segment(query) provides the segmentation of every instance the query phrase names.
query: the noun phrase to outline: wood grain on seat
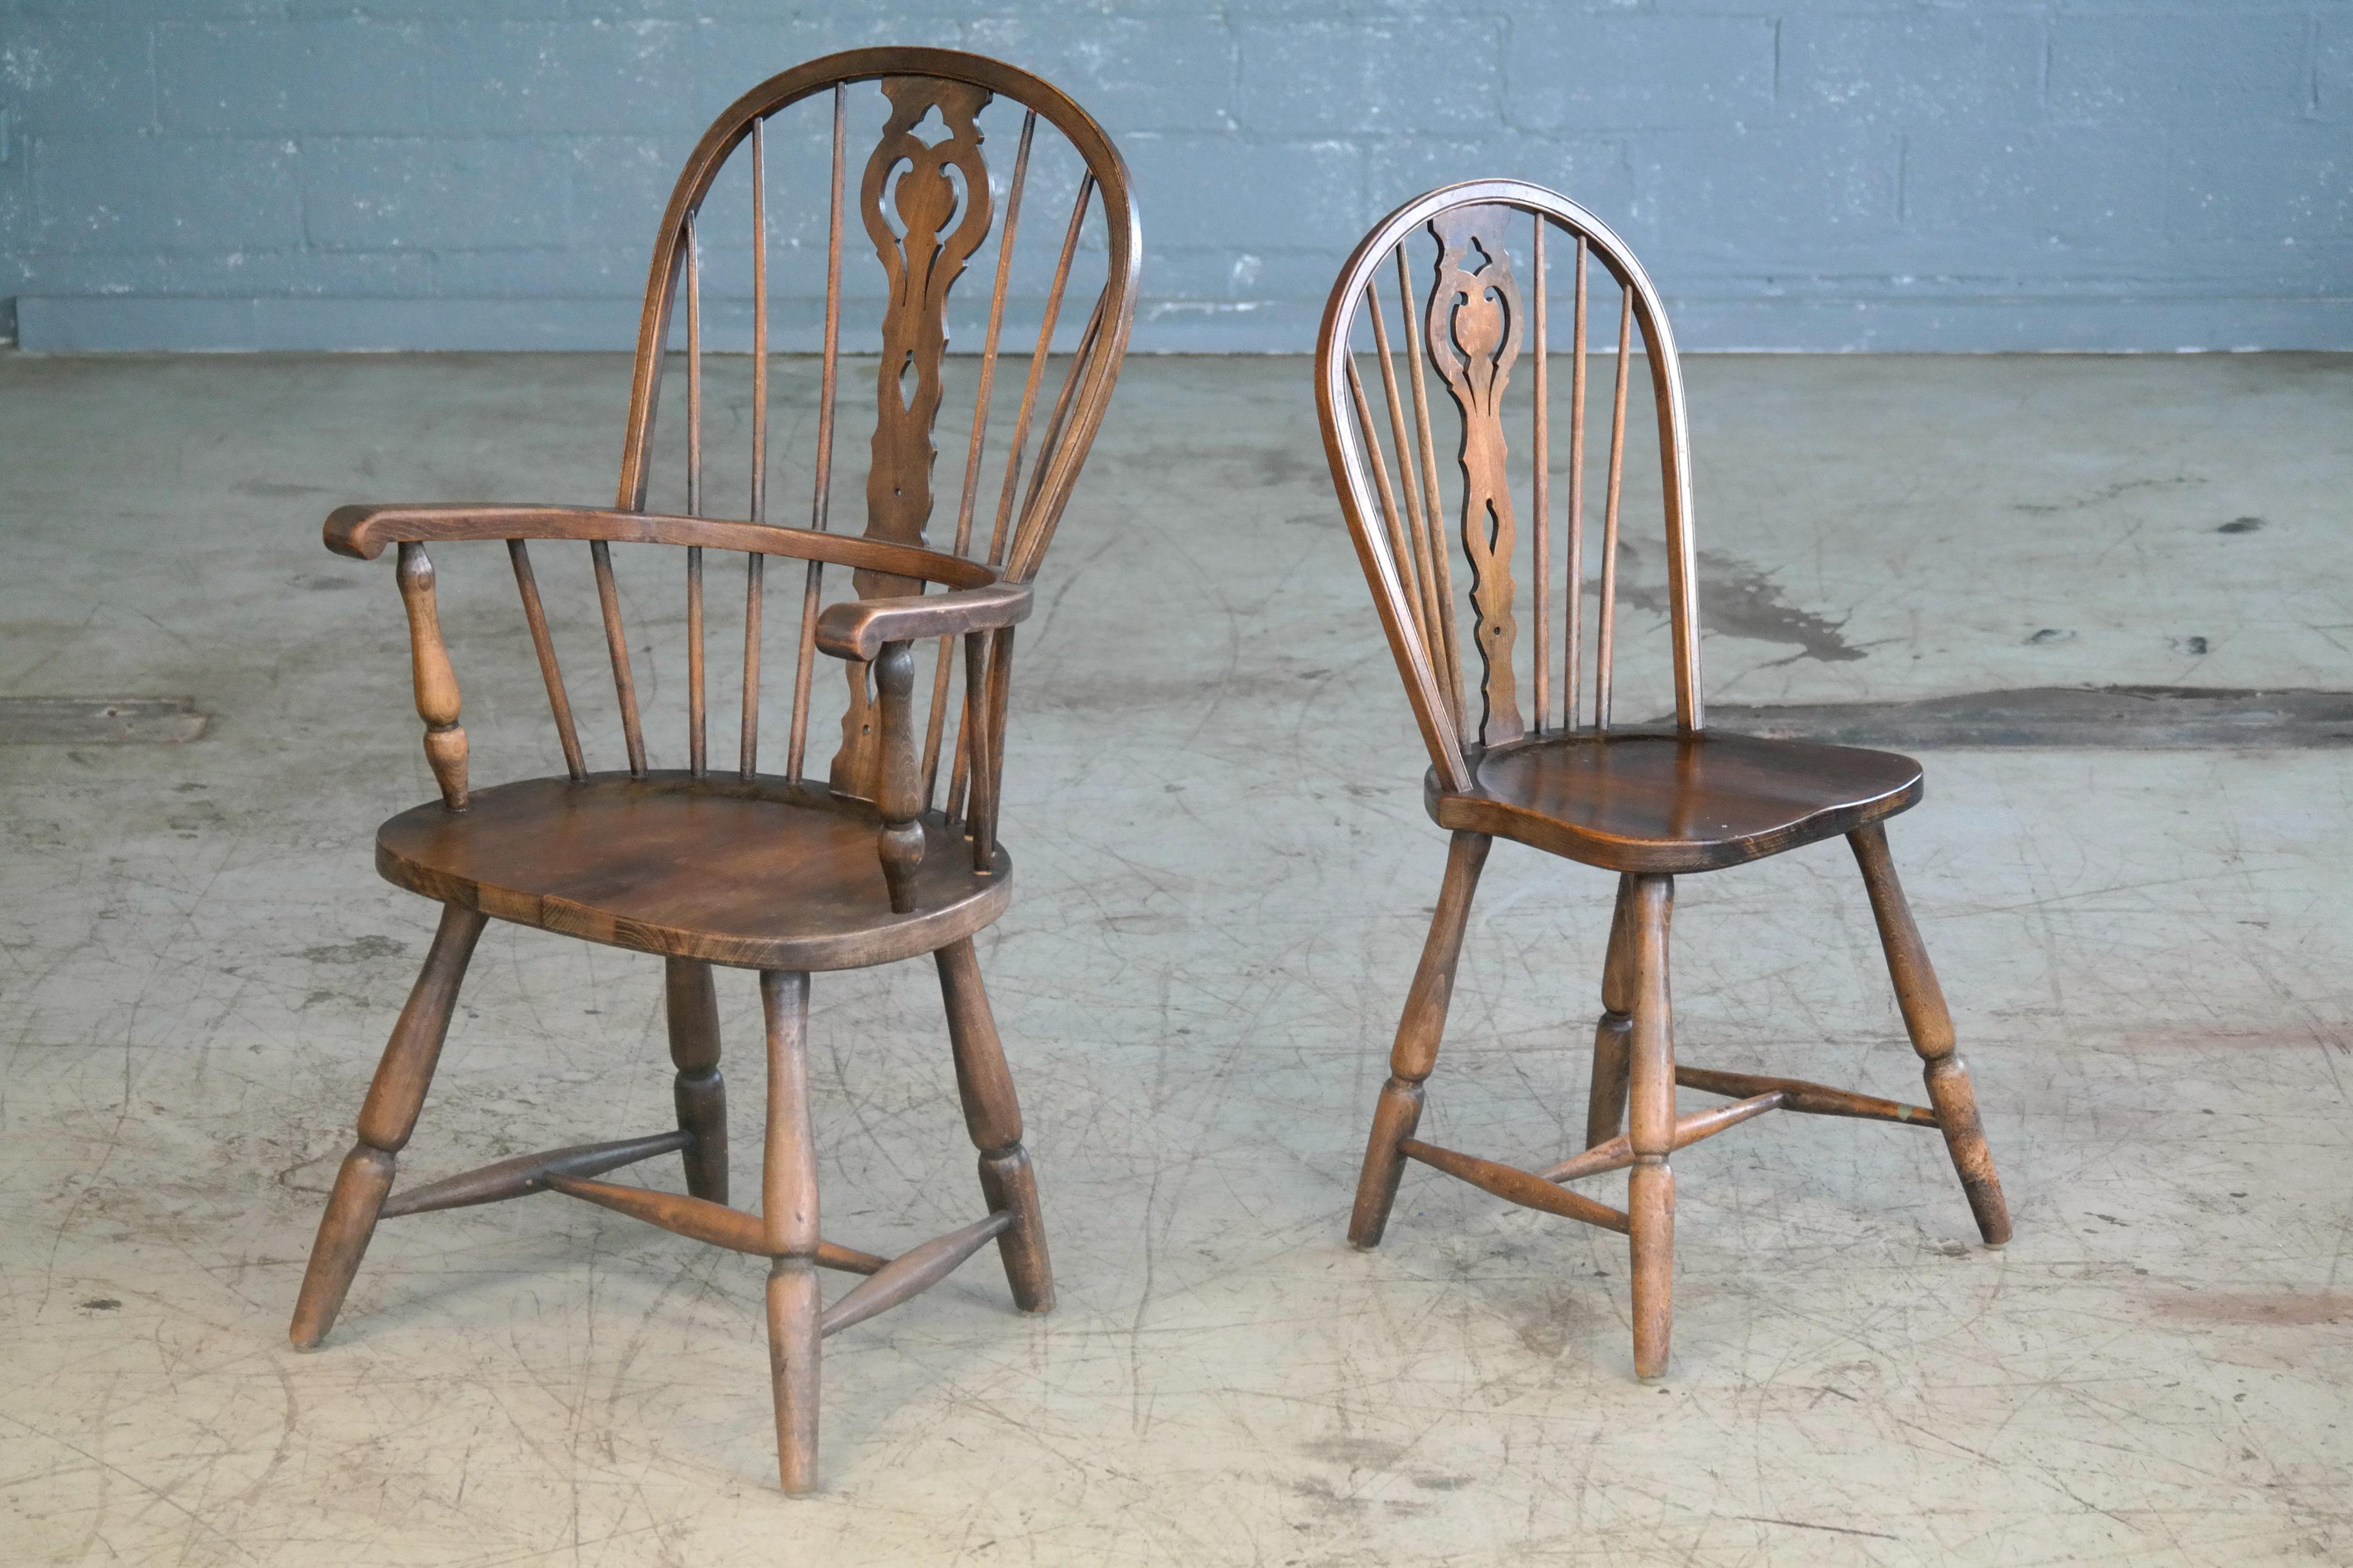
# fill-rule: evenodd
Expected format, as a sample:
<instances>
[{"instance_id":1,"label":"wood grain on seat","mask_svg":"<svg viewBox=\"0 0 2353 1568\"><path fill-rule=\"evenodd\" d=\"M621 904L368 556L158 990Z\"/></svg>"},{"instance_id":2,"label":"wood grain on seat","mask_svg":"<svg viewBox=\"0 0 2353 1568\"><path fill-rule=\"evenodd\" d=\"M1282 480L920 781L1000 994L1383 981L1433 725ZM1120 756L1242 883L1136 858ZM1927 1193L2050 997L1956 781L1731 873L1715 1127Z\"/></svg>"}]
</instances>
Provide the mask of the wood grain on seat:
<instances>
[{"instance_id":1,"label":"wood grain on seat","mask_svg":"<svg viewBox=\"0 0 2353 1568\"><path fill-rule=\"evenodd\" d=\"M1433 772L1428 785L1430 812L1442 827L1500 835L1597 867L1630 874L1677 874L1714 869L1758 858L1885 819L1920 800L1923 770L1909 757L1870 750L1757 739L1710 731L1652 734L1590 731L1544 737L1472 755L1474 789L1463 794L1444 791Z\"/></svg>"},{"instance_id":2,"label":"wood grain on seat","mask_svg":"<svg viewBox=\"0 0 2353 1568\"><path fill-rule=\"evenodd\" d=\"M425 895L503 919L623 947L735 966L807 971L869 965L926 953L981 929L999 915L1010 896L1010 859L997 848L993 874L974 873L965 839L935 811L921 818L927 842L909 914L893 913L876 845L881 818L870 803L832 795L824 786L764 776L749 781L657 771L639 780L620 773L524 781L477 792L467 812L450 813L437 801L391 818L378 830L377 868L387 879Z\"/></svg>"}]
</instances>

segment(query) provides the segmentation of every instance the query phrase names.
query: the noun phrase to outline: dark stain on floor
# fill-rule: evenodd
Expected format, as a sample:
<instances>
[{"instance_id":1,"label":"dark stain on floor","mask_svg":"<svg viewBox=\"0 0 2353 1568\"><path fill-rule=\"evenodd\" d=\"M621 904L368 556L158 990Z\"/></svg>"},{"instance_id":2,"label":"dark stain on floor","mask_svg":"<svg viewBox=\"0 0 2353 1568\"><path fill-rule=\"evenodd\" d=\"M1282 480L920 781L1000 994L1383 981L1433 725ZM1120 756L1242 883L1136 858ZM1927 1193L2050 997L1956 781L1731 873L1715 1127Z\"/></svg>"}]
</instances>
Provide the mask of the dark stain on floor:
<instances>
[{"instance_id":1,"label":"dark stain on floor","mask_svg":"<svg viewBox=\"0 0 2353 1568\"><path fill-rule=\"evenodd\" d=\"M1710 703L1707 715L1711 727L1740 734L1841 744L1916 748L2314 749L2353 745L2353 691L2134 686L2078 689L2050 687L1996 690L1907 701L1764 706Z\"/></svg>"},{"instance_id":2,"label":"dark stain on floor","mask_svg":"<svg viewBox=\"0 0 2353 1568\"><path fill-rule=\"evenodd\" d=\"M383 936L371 934L346 943L320 946L303 950L296 955L315 963L350 964L368 962L398 956L406 951L406 943Z\"/></svg>"},{"instance_id":3,"label":"dark stain on floor","mask_svg":"<svg viewBox=\"0 0 2353 1568\"><path fill-rule=\"evenodd\" d=\"M1770 574L1736 558L1704 549L1700 553L1700 622L1708 632L1797 647L1799 656L1828 662L1848 662L1867 658L1867 650L1851 646L1842 637L1843 624L1788 603ZM1669 613L1669 598L1664 584L1636 584L1620 578L1618 591L1622 604L1664 616ZM1630 546L1620 543L1621 574L1628 557L1639 557Z\"/></svg>"}]
</instances>

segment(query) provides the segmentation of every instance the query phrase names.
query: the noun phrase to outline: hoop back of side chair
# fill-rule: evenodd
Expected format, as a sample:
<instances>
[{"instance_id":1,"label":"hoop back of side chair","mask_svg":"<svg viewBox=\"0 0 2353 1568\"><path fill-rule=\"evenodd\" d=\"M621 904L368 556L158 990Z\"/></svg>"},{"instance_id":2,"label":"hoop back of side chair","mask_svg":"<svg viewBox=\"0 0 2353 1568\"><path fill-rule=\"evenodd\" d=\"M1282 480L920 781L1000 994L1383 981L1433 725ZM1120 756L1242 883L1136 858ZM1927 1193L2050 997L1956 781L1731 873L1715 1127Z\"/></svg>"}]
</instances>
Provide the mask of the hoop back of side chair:
<instances>
[{"instance_id":1,"label":"hoop back of side chair","mask_svg":"<svg viewBox=\"0 0 2353 1568\"><path fill-rule=\"evenodd\" d=\"M1041 563L1105 410L1131 332L1140 256L1139 225L1124 160L1095 121L1060 90L1022 70L978 56L931 48L873 47L821 58L765 80L725 110L700 140L672 191L655 243L639 330L617 500L623 511L643 510L655 462L655 433L663 371L684 314L687 513L706 516L702 206L725 164L741 155L751 164L751 386L748 522L770 522L770 116L805 100L829 94L831 122L818 428L807 526L828 531L843 340L845 250L854 227L885 276L864 537L882 544L948 550L1008 582L1029 582ZM935 489L934 430L943 400L950 290L976 259L994 270L959 487ZM975 819L995 808L983 795L998 763L1012 635L1002 630L985 669L967 667L946 808L961 817L969 780ZM1025 221L1045 242L1022 248L1023 260L1053 259L1026 367L1008 424L995 419L999 352L1010 336L1006 318ZM630 773L647 773L646 748L608 542L590 546ZM765 552L747 550L738 773L752 778L758 760ZM868 666L852 663L842 742L829 773L838 793L869 795L877 772L875 707ZM689 764L697 775L708 771L702 549L687 548ZM825 564L810 559L804 577L785 773L801 777L810 711L813 648ZM1033 148L1041 128L1066 143L1082 167L1068 214L1029 220ZM574 776L585 776L578 741L522 541L511 546L555 720ZM955 665L950 637L939 637L923 743L923 807L934 803ZM880 142L854 163L847 130L849 89L874 81L890 106ZM1103 284L1083 315L1064 302L1092 213L1100 208ZM1015 146L987 149L976 117L997 98L1023 110ZM867 599L921 594L923 581L870 566L852 573L852 592ZM1046 386L1058 331L1079 327L1057 390ZM941 501L954 510L951 539L926 536Z\"/></svg>"},{"instance_id":2,"label":"hoop back of side chair","mask_svg":"<svg viewBox=\"0 0 2353 1568\"><path fill-rule=\"evenodd\" d=\"M1657 416L1677 723L1685 731L1704 727L1684 402L1674 342L1655 289L1627 247L1579 205L1528 182L1497 179L1453 184L1409 201L1381 222L1354 251L1330 295L1317 347L1316 403L1335 488L1433 764L1449 789L1470 789L1478 752L1530 735L1611 726L1630 350L1639 332ZM1582 711L1587 495L1588 263L1607 273L1620 295L1601 521L1598 608L1591 626L1593 705ZM1572 278L1567 496L1553 480L1551 269L1564 262ZM1460 506L1453 520L1468 575L1457 597L1428 382L1433 376L1456 410ZM1507 391L1525 353L1527 360L1526 546L1514 502ZM1529 636L1523 637L1514 561L1527 558ZM1524 236L1530 273L1526 288L1514 273L1511 248ZM1359 363L1367 349L1377 362L1377 406ZM1409 249L1432 257L1417 290ZM1556 568L1565 563L1560 625L1556 628ZM1556 510L1567 539L1565 563L1555 558ZM1527 643L1526 707L1516 662ZM1383 302L1384 279L1393 279L1394 306ZM1402 341L1392 346L1390 309Z\"/></svg>"}]
</instances>

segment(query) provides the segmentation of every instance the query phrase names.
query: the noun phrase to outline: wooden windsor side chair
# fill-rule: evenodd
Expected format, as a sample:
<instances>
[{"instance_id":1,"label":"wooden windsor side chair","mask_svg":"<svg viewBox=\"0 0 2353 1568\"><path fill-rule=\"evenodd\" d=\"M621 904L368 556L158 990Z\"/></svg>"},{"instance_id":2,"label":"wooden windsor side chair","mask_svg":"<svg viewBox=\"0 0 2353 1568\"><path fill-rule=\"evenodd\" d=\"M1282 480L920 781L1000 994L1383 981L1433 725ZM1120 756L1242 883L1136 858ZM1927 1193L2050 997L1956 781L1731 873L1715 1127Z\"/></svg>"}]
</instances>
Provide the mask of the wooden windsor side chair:
<instances>
[{"instance_id":1,"label":"wooden windsor side chair","mask_svg":"<svg viewBox=\"0 0 2353 1568\"><path fill-rule=\"evenodd\" d=\"M1704 730L1684 402L1674 343L1655 289L1624 244L1585 209L1549 190L1516 180L1480 180L1435 190L1399 207L1365 237L1337 279L1323 321L1316 367L1318 409L1335 489L1430 758L1425 805L1452 837L1441 892L1377 1106L1348 1234L1359 1248L1379 1244L1407 1159L1429 1165L1510 1201L1630 1236L1638 1375L1662 1376L1668 1361L1674 1194L1672 1152L1772 1109L1940 1128L1985 1243L2006 1243L2010 1225L1943 996L1899 886L1882 825L1922 797L1922 770L1912 759L1874 751L1748 738ZM1859 862L1908 1034L1922 1060L1931 1109L1795 1080L1678 1067L1672 1046L1667 943L1675 878L1754 860L1842 833ZM1619 874L1582 1151L1535 1173L1423 1142L1415 1136L1444 1025L1468 914L1493 839L1498 836ZM1656 407L1677 721L1667 732L1613 728L1612 698L1630 349L1638 331ZM1588 718L1580 702L1587 559L1588 265L1597 263L1620 290ZM1566 558L1555 561L1547 290L1548 251L1573 269ZM1526 710L1518 679L1517 526L1504 395L1525 348L1530 385L1527 559L1532 630ZM1467 606L1456 595L1427 377L1434 374L1458 415L1459 533L1468 565ZM1630 1167L1628 1209L1620 1211L1567 1188L1568 1181ZM1677 1117L1678 1085L1727 1097L1732 1102ZM1407 251L1427 238L1432 271L1417 297ZM1392 272L1402 345L1393 350L1381 292ZM1370 350L1379 383L1370 394L1358 358ZM1525 289L1514 271L1514 249L1529 268ZM1474 664L1461 647L1465 609Z\"/></svg>"},{"instance_id":2,"label":"wooden windsor side chair","mask_svg":"<svg viewBox=\"0 0 2353 1568\"><path fill-rule=\"evenodd\" d=\"M290 1331L297 1347L315 1347L331 1329L378 1219L557 1191L772 1263L765 1301L783 1487L797 1493L816 1485L819 1341L927 1289L994 1238L1019 1309L1043 1313L1054 1301L1049 1251L1017 1100L971 940L1008 906L1012 866L995 837L1014 629L1103 413L1130 336L1139 257L1137 220L1122 157L1092 120L1060 90L1018 69L971 55L925 48L868 48L827 57L771 78L729 106L694 148L660 221L642 319L616 509L470 505L346 506L326 521L329 548L367 560L396 545L426 752L443 798L387 820L376 840L379 873L446 906L421 973L384 1054L319 1230ZM414 1131L471 952L491 917L665 957L677 1130L523 1156L394 1193L395 1161ZM928 955L939 970L964 1114L978 1155L986 1217L892 1259L841 1247L821 1236L806 1042L810 973ZM767 119L800 100L831 95L830 206L811 527L766 521L768 445ZM505 541L566 765L566 775L471 789L457 683L438 625L428 542ZM704 516L701 210L723 163L749 150L753 336L749 519ZM688 638L687 768L649 766L611 552L618 542L682 547ZM843 301L844 198L851 200L886 279L864 536L826 531ZM1033 141L1041 122L1074 153L1076 195L1054 258L997 482L983 493L991 403ZM627 753L627 771L591 773L585 759L528 549L531 540L588 543ZM760 1213L728 1206L727 1133L713 966L758 970L770 1068ZM949 291L994 230L997 247L951 550L927 546ZM742 721L736 765L714 768L706 748L704 552L733 552L746 561ZM784 773L758 772L764 569L770 557L806 563ZM657 397L681 293L686 304L686 516L646 511ZM1103 282L1042 423L1040 392L1090 209L1099 208ZM844 742L824 782L803 777L815 650L845 661ZM887 100L887 121L854 189L844 179L847 93L871 81ZM1008 178L994 184L976 118L996 98L1023 111ZM683 1156L686 1196L596 1179L614 1169L673 1151ZM867 1277L828 1307L818 1291L819 1268ZM826 567L849 568L853 597L820 607ZM936 644L928 712L917 709L918 645ZM946 802L937 793L949 708L958 710Z\"/></svg>"}]
</instances>

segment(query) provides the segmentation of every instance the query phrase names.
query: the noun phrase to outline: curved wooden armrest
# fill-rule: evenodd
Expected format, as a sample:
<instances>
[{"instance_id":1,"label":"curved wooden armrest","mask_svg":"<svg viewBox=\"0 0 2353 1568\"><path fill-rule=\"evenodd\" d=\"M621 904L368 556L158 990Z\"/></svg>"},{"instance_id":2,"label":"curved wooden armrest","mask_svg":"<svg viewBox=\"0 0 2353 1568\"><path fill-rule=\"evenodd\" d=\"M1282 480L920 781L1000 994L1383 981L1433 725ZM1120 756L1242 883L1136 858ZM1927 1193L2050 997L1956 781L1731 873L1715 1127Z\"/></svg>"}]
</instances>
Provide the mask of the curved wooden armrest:
<instances>
[{"instance_id":1,"label":"curved wooden armrest","mask_svg":"<svg viewBox=\"0 0 2353 1568\"><path fill-rule=\"evenodd\" d=\"M981 587L955 590L941 595L842 602L828 607L820 614L816 633L817 647L844 659L874 660L886 645L1008 627L1028 619L1032 605L1030 589L1025 584L997 583Z\"/></svg>"},{"instance_id":2,"label":"curved wooden armrest","mask_svg":"<svg viewBox=\"0 0 2353 1568\"><path fill-rule=\"evenodd\" d=\"M944 584L953 591L994 586L997 576L989 567L952 554L850 535L737 521L559 506L455 503L418 505L347 505L330 513L323 529L324 543L333 552L360 559L375 559L388 543L532 539L657 543L703 547L817 561Z\"/></svg>"}]
</instances>

